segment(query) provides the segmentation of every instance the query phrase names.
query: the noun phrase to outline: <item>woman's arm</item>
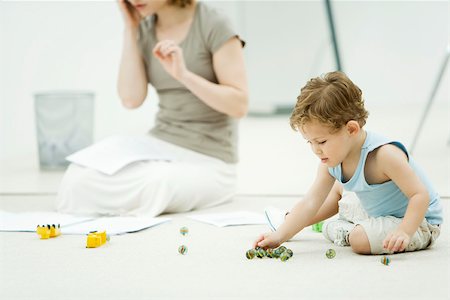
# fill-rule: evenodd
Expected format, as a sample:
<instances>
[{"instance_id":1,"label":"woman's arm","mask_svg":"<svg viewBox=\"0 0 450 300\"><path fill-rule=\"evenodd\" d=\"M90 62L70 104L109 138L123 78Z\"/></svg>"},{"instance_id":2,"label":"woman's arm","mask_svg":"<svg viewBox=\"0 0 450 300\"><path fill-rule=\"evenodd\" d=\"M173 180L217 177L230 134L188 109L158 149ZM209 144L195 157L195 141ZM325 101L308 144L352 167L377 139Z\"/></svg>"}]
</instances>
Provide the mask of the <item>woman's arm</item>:
<instances>
[{"instance_id":1,"label":"woman's arm","mask_svg":"<svg viewBox=\"0 0 450 300\"><path fill-rule=\"evenodd\" d=\"M144 101L147 95L147 82L148 82L145 70L145 65L139 49L137 41L139 24L141 18L138 13L130 3L124 0L119 0L118 3L124 19L125 27L123 39L123 47L119 70L117 85L118 93L123 105L128 108L135 108L140 106Z\"/></svg>"},{"instance_id":2,"label":"woman's arm","mask_svg":"<svg viewBox=\"0 0 450 300\"><path fill-rule=\"evenodd\" d=\"M180 81L197 96L209 106L218 111L233 117L240 118L246 115L248 108L248 91L244 60L241 42L236 38L232 38L221 47L213 56L213 65L219 84L212 83L192 73L187 73L185 77Z\"/></svg>"},{"instance_id":3,"label":"woman's arm","mask_svg":"<svg viewBox=\"0 0 450 300\"><path fill-rule=\"evenodd\" d=\"M238 38L231 38L218 50L213 55L213 67L219 83L213 83L187 70L185 65L181 48L176 45L173 41L168 40L159 42L155 47L153 51L154 55L158 58L167 72L172 76L179 81L202 101L212 108L227 115L238 118L245 116L248 106L248 99L247 82L243 54L241 43Z\"/></svg>"}]
</instances>

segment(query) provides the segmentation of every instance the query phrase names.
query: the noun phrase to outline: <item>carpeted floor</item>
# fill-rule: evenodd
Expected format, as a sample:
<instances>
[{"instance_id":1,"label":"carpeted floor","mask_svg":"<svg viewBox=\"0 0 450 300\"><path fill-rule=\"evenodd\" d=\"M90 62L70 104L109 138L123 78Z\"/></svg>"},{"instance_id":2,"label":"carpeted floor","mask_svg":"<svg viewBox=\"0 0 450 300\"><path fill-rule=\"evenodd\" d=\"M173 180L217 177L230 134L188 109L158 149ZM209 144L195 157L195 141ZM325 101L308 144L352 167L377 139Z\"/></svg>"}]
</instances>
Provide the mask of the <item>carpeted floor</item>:
<instances>
[{"instance_id":1,"label":"carpeted floor","mask_svg":"<svg viewBox=\"0 0 450 300\"><path fill-rule=\"evenodd\" d=\"M272 259L262 259L246 260L245 253L259 234L269 230L265 225L238 226L221 228L188 219L187 214L169 215L173 221L141 232L119 236L113 236L106 246L94 249L85 249L85 236L62 236L48 240L40 240L35 233L0 233L0 299L130 299L370 299L450 299L449 230L444 225L442 234L433 248L420 252L392 255L390 266L380 264L380 256L366 256L354 254L349 247L337 247L325 240L321 235L308 228L284 245L294 251L294 257L286 262ZM194 213L223 212L241 210L248 210L262 213L264 206L271 205L288 210L295 202L297 197L247 197L241 196L224 205ZM0 196L0 209L11 211L49 210L53 208L53 196L15 196ZM327 259L325 253L328 248L336 249L335 259ZM184 257L176 251L181 244L188 246L188 252ZM178 229L183 226L189 227L189 235L181 236ZM444 200L445 218L449 219L449 200Z\"/></svg>"}]
</instances>

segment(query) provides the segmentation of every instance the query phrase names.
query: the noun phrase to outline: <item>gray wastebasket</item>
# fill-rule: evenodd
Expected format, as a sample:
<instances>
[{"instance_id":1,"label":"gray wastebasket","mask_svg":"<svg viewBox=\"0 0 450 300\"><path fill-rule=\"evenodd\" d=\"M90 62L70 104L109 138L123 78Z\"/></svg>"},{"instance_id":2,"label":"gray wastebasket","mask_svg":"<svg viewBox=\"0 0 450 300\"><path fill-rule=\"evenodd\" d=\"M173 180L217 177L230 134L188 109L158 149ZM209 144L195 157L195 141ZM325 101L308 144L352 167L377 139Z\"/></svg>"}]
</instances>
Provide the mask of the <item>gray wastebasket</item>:
<instances>
[{"instance_id":1,"label":"gray wastebasket","mask_svg":"<svg viewBox=\"0 0 450 300\"><path fill-rule=\"evenodd\" d=\"M37 93L34 95L35 101L35 110L37 137L38 144L40 168L45 170L58 169L63 169L67 167L69 163L64 157L92 144L93 138L94 100L95 94L91 92L70 92L49 92Z\"/></svg>"}]
</instances>

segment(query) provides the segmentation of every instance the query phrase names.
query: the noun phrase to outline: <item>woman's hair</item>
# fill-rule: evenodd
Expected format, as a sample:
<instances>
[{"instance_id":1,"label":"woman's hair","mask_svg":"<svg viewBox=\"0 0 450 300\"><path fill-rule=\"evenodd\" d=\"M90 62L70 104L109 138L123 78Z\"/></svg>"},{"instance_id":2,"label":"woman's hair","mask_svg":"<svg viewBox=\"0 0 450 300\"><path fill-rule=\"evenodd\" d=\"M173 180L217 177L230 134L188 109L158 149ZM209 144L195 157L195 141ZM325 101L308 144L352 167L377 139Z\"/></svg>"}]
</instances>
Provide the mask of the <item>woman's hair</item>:
<instances>
[{"instance_id":1,"label":"woman's hair","mask_svg":"<svg viewBox=\"0 0 450 300\"><path fill-rule=\"evenodd\" d=\"M327 125L332 129L337 130L344 126L348 121L353 120L357 121L362 128L365 124L368 116L368 112L364 107L364 102L361 91L343 72L335 71L326 74L320 77L310 79L302 89L300 94L297 98L297 102L290 118L290 124L293 129L297 130L302 127L305 123L316 120Z\"/></svg>"},{"instance_id":2,"label":"woman's hair","mask_svg":"<svg viewBox=\"0 0 450 300\"><path fill-rule=\"evenodd\" d=\"M193 0L168 0L168 4L171 5L179 6L179 7L183 8L192 4L193 2Z\"/></svg>"}]
</instances>

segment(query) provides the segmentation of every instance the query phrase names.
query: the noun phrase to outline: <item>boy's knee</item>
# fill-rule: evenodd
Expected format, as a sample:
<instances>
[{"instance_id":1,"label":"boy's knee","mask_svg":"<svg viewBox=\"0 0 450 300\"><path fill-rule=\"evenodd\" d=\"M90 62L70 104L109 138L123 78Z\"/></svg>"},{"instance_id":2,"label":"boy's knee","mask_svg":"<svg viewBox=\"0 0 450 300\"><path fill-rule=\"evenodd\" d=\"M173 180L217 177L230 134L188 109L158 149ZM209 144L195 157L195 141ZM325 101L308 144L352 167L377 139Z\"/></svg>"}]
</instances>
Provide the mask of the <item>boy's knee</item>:
<instances>
[{"instance_id":1,"label":"boy's knee","mask_svg":"<svg viewBox=\"0 0 450 300\"><path fill-rule=\"evenodd\" d=\"M350 233L349 238L349 242L354 252L360 254L371 254L370 244L366 233L364 229L361 225L357 225Z\"/></svg>"}]
</instances>

